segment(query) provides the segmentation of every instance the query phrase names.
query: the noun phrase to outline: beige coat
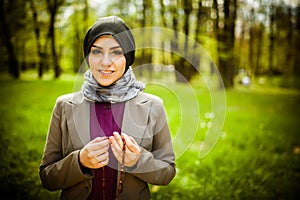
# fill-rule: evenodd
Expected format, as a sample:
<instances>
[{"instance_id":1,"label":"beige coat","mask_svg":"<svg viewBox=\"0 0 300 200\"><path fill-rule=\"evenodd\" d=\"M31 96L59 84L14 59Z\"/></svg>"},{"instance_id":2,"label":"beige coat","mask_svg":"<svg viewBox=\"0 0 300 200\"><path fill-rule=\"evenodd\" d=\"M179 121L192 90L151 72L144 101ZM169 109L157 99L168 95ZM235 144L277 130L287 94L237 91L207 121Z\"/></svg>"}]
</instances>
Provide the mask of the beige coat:
<instances>
[{"instance_id":1,"label":"beige coat","mask_svg":"<svg viewBox=\"0 0 300 200\"><path fill-rule=\"evenodd\" d=\"M61 195L61 199L87 199L92 189L92 183L93 173L83 173L78 162L79 150L90 141L90 132L89 127L90 123L90 104L83 96L80 92L77 92L59 97L53 111L47 138L43 156L41 161L40 170L40 175L41 181L44 187L51 191L58 190L62 190ZM172 146L171 139L164 107L161 99L155 96L140 92L137 97L125 103L125 107L122 128L122 132L133 136L143 151L137 164L130 168L126 168L125 172L123 191L120 195L120 199L134 200L135 199L150 199L150 193L147 183L158 185L166 185L175 177L175 157Z\"/></svg>"}]
</instances>

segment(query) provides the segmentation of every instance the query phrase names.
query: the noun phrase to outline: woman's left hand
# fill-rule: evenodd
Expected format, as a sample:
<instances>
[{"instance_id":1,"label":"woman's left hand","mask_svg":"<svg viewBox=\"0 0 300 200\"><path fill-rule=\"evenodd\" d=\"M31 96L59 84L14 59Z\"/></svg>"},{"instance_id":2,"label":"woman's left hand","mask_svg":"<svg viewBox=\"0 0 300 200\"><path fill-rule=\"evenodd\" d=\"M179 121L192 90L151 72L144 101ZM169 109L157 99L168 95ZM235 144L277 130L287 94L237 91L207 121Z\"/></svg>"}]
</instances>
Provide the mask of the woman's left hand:
<instances>
[{"instance_id":1,"label":"woman's left hand","mask_svg":"<svg viewBox=\"0 0 300 200\"><path fill-rule=\"evenodd\" d=\"M124 138L124 139L126 143L126 148L125 152L124 165L130 167L136 164L141 154L141 151L138 144L137 143L134 139L133 137L126 135L128 134L121 133L121 135L118 132L114 132L113 135L115 136L110 136L109 139L111 143L111 145L112 151L117 160L121 163L122 163L123 147L123 142L121 136Z\"/></svg>"}]
</instances>

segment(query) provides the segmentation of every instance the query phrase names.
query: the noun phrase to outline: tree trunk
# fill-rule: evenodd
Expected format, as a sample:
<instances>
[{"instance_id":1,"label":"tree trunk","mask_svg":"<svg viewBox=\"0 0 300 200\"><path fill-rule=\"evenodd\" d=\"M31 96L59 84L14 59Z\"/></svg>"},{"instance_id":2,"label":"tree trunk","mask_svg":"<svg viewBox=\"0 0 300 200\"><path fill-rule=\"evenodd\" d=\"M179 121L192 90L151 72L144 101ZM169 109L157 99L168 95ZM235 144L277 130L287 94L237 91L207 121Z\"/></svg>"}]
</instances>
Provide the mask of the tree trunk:
<instances>
[{"instance_id":1,"label":"tree trunk","mask_svg":"<svg viewBox=\"0 0 300 200\"><path fill-rule=\"evenodd\" d=\"M145 64L146 63L148 65L145 65L147 72L148 70L149 80L152 80L153 74L152 58L152 49L150 48L144 48L142 49L141 50L141 58L143 63L141 64ZM142 14L141 27L143 28L147 26L147 21L145 20L149 19L148 23L150 27L152 24L152 17L147 16L149 15L151 16L153 15L152 10L152 1L150 0L143 0L143 7ZM153 38L149 36L148 33L143 30L142 31L142 37L145 38L151 39ZM139 75L142 77L144 69L140 68L139 69ZM151 44L151 41L150 42Z\"/></svg>"},{"instance_id":2,"label":"tree trunk","mask_svg":"<svg viewBox=\"0 0 300 200\"><path fill-rule=\"evenodd\" d=\"M270 43L269 46L269 59L268 57L269 63L269 69L273 74L274 72L274 68L273 59L274 51L275 35L274 31L275 15L275 7L272 3L271 8L270 22L270 26L269 43Z\"/></svg>"},{"instance_id":3,"label":"tree trunk","mask_svg":"<svg viewBox=\"0 0 300 200\"><path fill-rule=\"evenodd\" d=\"M3 40L5 44L6 49L8 54L8 65L9 73L15 78L19 78L20 74L19 64L15 54L15 50L12 41L12 35L9 28L7 23L6 20L4 5L5 4L4 0L0 0L0 21L3 34Z\"/></svg>"},{"instance_id":4,"label":"tree trunk","mask_svg":"<svg viewBox=\"0 0 300 200\"><path fill-rule=\"evenodd\" d=\"M73 60L72 58L73 66L73 72L76 73L80 70L81 65L85 58L84 57L82 43L85 34L88 29L88 23L87 25L88 19L88 15L89 7L88 0L83 0L84 5L84 9L75 9L73 16L74 37L74 41L72 41L72 45L74 53L73 54Z\"/></svg>"},{"instance_id":5,"label":"tree trunk","mask_svg":"<svg viewBox=\"0 0 300 200\"><path fill-rule=\"evenodd\" d=\"M34 31L36 39L36 43L38 56L38 77L41 78L42 78L44 69L45 55L44 57L45 53L42 51L42 47L40 39L40 29L38 21L38 16L33 0L30 0L30 6L32 13L32 17L33 21Z\"/></svg>"},{"instance_id":6,"label":"tree trunk","mask_svg":"<svg viewBox=\"0 0 300 200\"><path fill-rule=\"evenodd\" d=\"M82 53L81 48L77 45L82 41L80 36L80 32L81 32L78 28L79 25L78 22L77 16L76 17L76 21L74 25L75 27L74 33L75 35L73 43L73 48L74 52L73 59L73 69L74 73L77 73L80 68L82 60ZM78 13L77 12L73 15L77 15Z\"/></svg>"},{"instance_id":7,"label":"tree trunk","mask_svg":"<svg viewBox=\"0 0 300 200\"><path fill-rule=\"evenodd\" d=\"M300 45L299 46L300 42L300 3L298 3L297 10L296 20L295 35L295 42L294 44L295 48L294 57L293 70L293 74L299 76L300 76Z\"/></svg>"},{"instance_id":8,"label":"tree trunk","mask_svg":"<svg viewBox=\"0 0 300 200\"><path fill-rule=\"evenodd\" d=\"M200 56L201 56L198 51L198 49L197 49L200 44L200 37L199 39L200 32L200 28L202 24L201 21L203 20L201 19L202 13L202 1L200 0L198 1L198 5L197 18L195 26L196 26L194 39L195 41L193 49L192 63L193 61L194 65L196 64L198 65L194 66L199 72L200 70Z\"/></svg>"},{"instance_id":9,"label":"tree trunk","mask_svg":"<svg viewBox=\"0 0 300 200\"><path fill-rule=\"evenodd\" d=\"M88 23L87 25L88 20L89 6L88 0L84 0L84 5L85 3L84 7L85 5L83 12L83 20L84 26L83 25L84 32L83 32L85 35L85 32L88 28Z\"/></svg>"},{"instance_id":10,"label":"tree trunk","mask_svg":"<svg viewBox=\"0 0 300 200\"><path fill-rule=\"evenodd\" d=\"M255 39L255 34L256 30L255 23L255 15L253 7L251 10L250 19L249 37L249 49L248 60L250 69L249 69L251 72L254 71L254 55Z\"/></svg>"},{"instance_id":11,"label":"tree trunk","mask_svg":"<svg viewBox=\"0 0 300 200\"><path fill-rule=\"evenodd\" d=\"M160 11L162 23L163 27L167 27L167 23L165 15L165 9L164 0L160 0L161 12Z\"/></svg>"},{"instance_id":12,"label":"tree trunk","mask_svg":"<svg viewBox=\"0 0 300 200\"><path fill-rule=\"evenodd\" d=\"M234 85L235 66L234 51L234 47L235 33L234 35L235 27L236 14L237 4L237 0L224 0L224 22L223 20L224 26L219 28L220 12L222 12L218 9L217 0L214 0L214 6L217 12L217 17L216 28L218 44L219 62L219 68L221 76L222 76L224 85L226 88L232 88ZM223 85L221 83L220 87Z\"/></svg>"},{"instance_id":13,"label":"tree trunk","mask_svg":"<svg viewBox=\"0 0 300 200\"><path fill-rule=\"evenodd\" d=\"M261 68L260 63L262 52L262 48L264 44L262 43L264 43L263 38L264 28L262 24L260 24L258 28L257 39L258 40L257 43L257 49L256 62L254 70L254 74L256 75L260 75L261 73Z\"/></svg>"},{"instance_id":14,"label":"tree trunk","mask_svg":"<svg viewBox=\"0 0 300 200\"><path fill-rule=\"evenodd\" d=\"M172 26L174 37L175 38L171 40L171 55L172 63L173 63L175 67L176 77L176 81L178 82L182 82L185 80L181 80L182 77L177 74L180 72L181 63L180 61L180 57L175 53L179 51L178 34L178 10L177 12L178 4L175 0L171 6L172 22Z\"/></svg>"},{"instance_id":15,"label":"tree trunk","mask_svg":"<svg viewBox=\"0 0 300 200\"><path fill-rule=\"evenodd\" d=\"M79 29L80 24L79 26L81 20L78 19L79 12L76 9L73 15L74 19L73 25L74 27L74 40L72 43L74 53L73 56L73 72L76 73L77 73L80 68L83 56L82 55L82 51L81 44L80 46L82 40L81 36L81 32Z\"/></svg>"},{"instance_id":16,"label":"tree trunk","mask_svg":"<svg viewBox=\"0 0 300 200\"><path fill-rule=\"evenodd\" d=\"M165 4L164 6L164 1L162 0L160 0L160 5L161 7L160 12L162 24L164 28L167 28L167 23L165 15L166 9ZM166 59L167 55L165 51L164 52L165 47L165 43L163 39L161 42L162 55L161 62L164 64L168 63L166 61Z\"/></svg>"},{"instance_id":17,"label":"tree trunk","mask_svg":"<svg viewBox=\"0 0 300 200\"><path fill-rule=\"evenodd\" d=\"M61 72L61 68L59 64L59 61L58 56L56 50L55 39L55 26L54 28L56 14L57 14L59 6L63 3L56 0L52 1L49 0L47 1L48 5L48 11L50 15L50 19L48 37L51 42L51 48L52 58L54 69L54 74L55 78L58 78L60 76Z\"/></svg>"},{"instance_id":18,"label":"tree trunk","mask_svg":"<svg viewBox=\"0 0 300 200\"><path fill-rule=\"evenodd\" d=\"M178 58L176 58L174 63L176 71L177 71L176 76L176 81L179 82L186 82L190 81L193 76L196 72L196 70L192 64L194 64L193 58L195 53L189 49L189 40L188 36L190 35L190 24L189 20L193 9L192 4L193 3L189 0L187 1L183 1L182 8L183 6L184 13L183 26L183 30L185 34L185 37L183 49L183 55L179 55L182 57L175 56ZM178 22L176 18L177 18L178 13L177 6L173 8L173 26L177 25ZM173 46L178 49L179 45L178 42L178 38L176 34L175 37L176 42ZM174 31L176 30L175 27L173 27Z\"/></svg>"},{"instance_id":19,"label":"tree trunk","mask_svg":"<svg viewBox=\"0 0 300 200\"><path fill-rule=\"evenodd\" d=\"M60 76L61 70L59 65L58 58L56 50L55 39L55 32L54 25L55 21L56 9L55 9L51 11L50 22L49 32L49 36L51 43L51 49L53 62L54 68L55 78L58 78Z\"/></svg>"}]
</instances>

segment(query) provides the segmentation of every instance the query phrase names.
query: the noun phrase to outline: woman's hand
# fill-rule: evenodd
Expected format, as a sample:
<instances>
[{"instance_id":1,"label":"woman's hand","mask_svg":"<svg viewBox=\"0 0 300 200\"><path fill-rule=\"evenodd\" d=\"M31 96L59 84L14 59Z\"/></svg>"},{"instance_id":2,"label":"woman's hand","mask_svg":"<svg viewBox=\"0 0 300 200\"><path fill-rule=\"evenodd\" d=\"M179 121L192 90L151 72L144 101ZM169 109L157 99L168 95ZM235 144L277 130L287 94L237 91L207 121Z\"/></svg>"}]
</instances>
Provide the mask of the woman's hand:
<instances>
[{"instance_id":1,"label":"woman's hand","mask_svg":"<svg viewBox=\"0 0 300 200\"><path fill-rule=\"evenodd\" d=\"M140 154L141 151L138 144L137 143L134 139L134 138L123 133L120 134L116 132L113 133L114 136L110 136L109 139L111 143L111 145L112 151L117 160L121 163L122 163L123 147L123 142L121 136L125 139L126 145L125 156L124 165L130 167L134 165L135 165L139 158L141 153Z\"/></svg>"},{"instance_id":2,"label":"woman's hand","mask_svg":"<svg viewBox=\"0 0 300 200\"><path fill-rule=\"evenodd\" d=\"M80 151L79 158L79 162L84 166L91 169L95 169L100 168L107 165L109 161L109 155L108 151L109 147L109 141L107 137L97 137L84 146Z\"/></svg>"}]
</instances>

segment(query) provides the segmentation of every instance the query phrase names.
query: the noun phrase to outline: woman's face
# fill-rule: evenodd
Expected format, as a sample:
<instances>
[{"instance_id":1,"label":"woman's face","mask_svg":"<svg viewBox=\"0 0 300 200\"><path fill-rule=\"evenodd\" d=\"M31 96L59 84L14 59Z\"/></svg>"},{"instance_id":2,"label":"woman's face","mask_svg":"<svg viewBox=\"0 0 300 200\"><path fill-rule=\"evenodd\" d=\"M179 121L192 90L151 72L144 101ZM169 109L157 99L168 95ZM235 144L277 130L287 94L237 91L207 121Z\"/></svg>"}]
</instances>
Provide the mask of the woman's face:
<instances>
[{"instance_id":1,"label":"woman's face","mask_svg":"<svg viewBox=\"0 0 300 200\"><path fill-rule=\"evenodd\" d=\"M95 40L90 50L88 58L90 69L94 77L101 86L108 86L112 84L122 77L125 71L126 65L126 59L123 50L119 44L114 38L113 36L109 35L103 35Z\"/></svg>"}]
</instances>

